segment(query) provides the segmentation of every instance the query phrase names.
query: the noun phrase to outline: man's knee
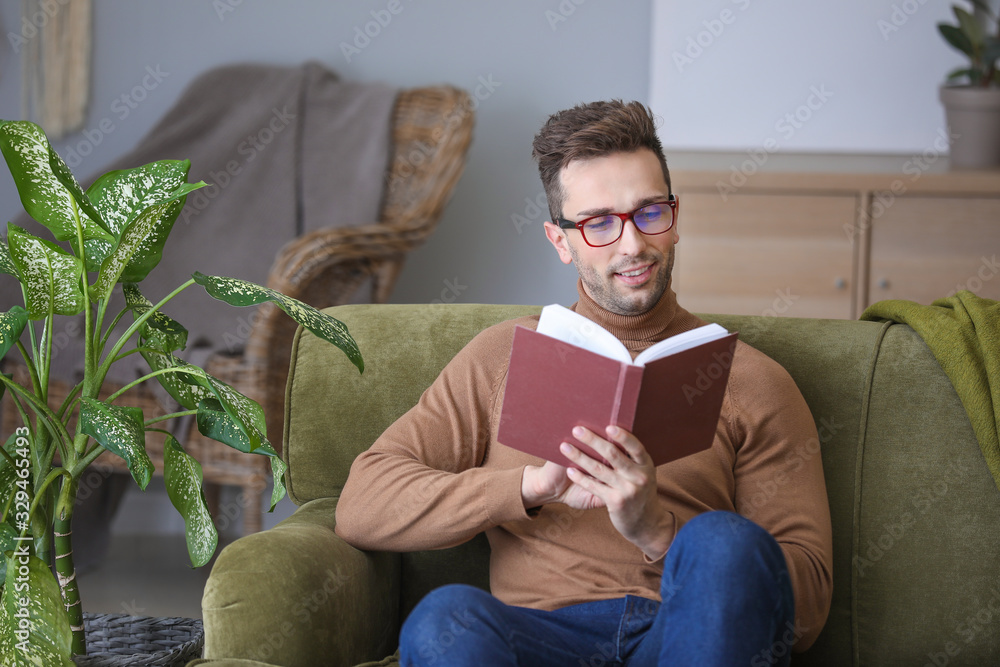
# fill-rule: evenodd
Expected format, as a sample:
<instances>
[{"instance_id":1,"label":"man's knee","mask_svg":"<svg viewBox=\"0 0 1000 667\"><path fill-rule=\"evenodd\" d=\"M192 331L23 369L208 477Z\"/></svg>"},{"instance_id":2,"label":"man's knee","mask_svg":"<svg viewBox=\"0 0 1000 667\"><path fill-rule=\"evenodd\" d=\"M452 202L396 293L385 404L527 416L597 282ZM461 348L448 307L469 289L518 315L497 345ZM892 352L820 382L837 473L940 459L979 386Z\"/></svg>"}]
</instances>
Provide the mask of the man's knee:
<instances>
[{"instance_id":1,"label":"man's knee","mask_svg":"<svg viewBox=\"0 0 1000 667\"><path fill-rule=\"evenodd\" d=\"M420 601L404 622L400 635L400 644L408 646L426 657L444 653L453 646L469 638L470 630L480 618L483 609L497 599L480 589L466 585L454 584L441 587L430 592Z\"/></svg>"},{"instance_id":2,"label":"man's knee","mask_svg":"<svg viewBox=\"0 0 1000 667\"><path fill-rule=\"evenodd\" d=\"M700 514L689 521L679 532L676 540L686 548L695 548L700 560L708 559L717 561L717 566L725 567L727 563L736 566L743 566L751 559L762 559L773 568L784 566L784 557L778 544L768 532L753 522L735 513L724 511L713 511Z\"/></svg>"}]
</instances>

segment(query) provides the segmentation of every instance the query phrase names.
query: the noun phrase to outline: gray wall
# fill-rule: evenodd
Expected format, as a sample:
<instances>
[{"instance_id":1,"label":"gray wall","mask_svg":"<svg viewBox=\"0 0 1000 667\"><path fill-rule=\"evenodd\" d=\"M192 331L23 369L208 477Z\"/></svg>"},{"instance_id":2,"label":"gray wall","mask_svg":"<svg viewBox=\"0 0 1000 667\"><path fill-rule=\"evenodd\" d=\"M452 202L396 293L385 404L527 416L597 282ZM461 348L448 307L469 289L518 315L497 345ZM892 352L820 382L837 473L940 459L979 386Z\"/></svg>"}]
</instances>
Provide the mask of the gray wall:
<instances>
[{"instance_id":1,"label":"gray wall","mask_svg":"<svg viewBox=\"0 0 1000 667\"><path fill-rule=\"evenodd\" d=\"M542 213L525 201L543 200L537 174L530 157L530 140L549 113L580 102L611 97L648 101L650 0L614 4L611 0L577 0L445 2L441 0L400 0L402 9L363 50L348 62L340 46L389 4L388 0L349 3L318 0L173 0L169 1L95 0L92 100L85 132L55 143L58 152L83 143L94 148L73 171L86 183L116 157L125 153L163 116L193 77L216 65L245 61L290 64L316 58L350 79L385 82L400 87L448 83L474 91L484 78L496 88L478 105L474 139L464 174L438 228L427 244L411 255L392 300L398 302L426 302L442 298L464 302L529 303L574 302L576 271L560 263L542 236ZM183 523L169 505L159 479L146 494L134 493L114 524L117 531L183 531ZM20 55L14 52L7 32L21 33L20 3L6 0L0 5L4 39L0 47L0 119L20 119ZM0 170L0 224L14 218L23 211L6 168ZM120 98L141 83L148 67L165 74L126 115ZM511 216L526 216L531 224L515 227ZM110 120L114 130L100 133L101 120ZM289 511L287 499L276 515Z\"/></svg>"},{"instance_id":2,"label":"gray wall","mask_svg":"<svg viewBox=\"0 0 1000 667\"><path fill-rule=\"evenodd\" d=\"M353 43L356 33L389 5L389 0L354 2L235 0L184 0L162 1L95 0L92 100L87 124L90 140L82 132L55 143L59 152L83 142L94 148L75 170L81 181L95 175L114 158L128 151L172 105L188 82L215 65L244 61L292 64L316 58L350 79L381 81L400 87L446 82L474 91L482 79L494 82L477 108L476 129L465 172L436 232L425 246L411 255L392 300L399 302L426 302L443 297L465 302L547 303L575 301L575 270L560 264L542 236L541 213L530 218L532 224L515 227L511 216L525 214L528 203L542 192L530 154L530 139L550 112L584 101L612 97L647 100L649 69L649 0L617 4L607 0L567 0L488 2L445 2L441 0L399 0L402 9L361 52L345 58L340 43ZM0 119L20 118L20 57L5 37L0 72ZM5 168L0 175L0 217L4 223L22 211L12 182ZM132 110L119 101L143 80L148 66L166 74ZM5 32L21 33L18 2L4 2L0 10ZM115 126L108 134L97 130L105 118Z\"/></svg>"}]
</instances>

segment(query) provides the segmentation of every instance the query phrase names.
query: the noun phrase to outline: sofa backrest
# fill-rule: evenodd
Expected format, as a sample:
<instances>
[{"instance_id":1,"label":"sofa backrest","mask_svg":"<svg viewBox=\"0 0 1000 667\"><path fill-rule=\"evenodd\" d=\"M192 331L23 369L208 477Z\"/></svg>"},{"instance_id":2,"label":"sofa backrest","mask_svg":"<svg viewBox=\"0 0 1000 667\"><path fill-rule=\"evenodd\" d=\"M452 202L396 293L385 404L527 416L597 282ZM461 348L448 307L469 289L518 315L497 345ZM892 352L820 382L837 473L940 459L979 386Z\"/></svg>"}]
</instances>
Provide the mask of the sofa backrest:
<instances>
[{"instance_id":1,"label":"sofa backrest","mask_svg":"<svg viewBox=\"0 0 1000 667\"><path fill-rule=\"evenodd\" d=\"M783 365L795 379L816 420L821 446L804 442L800 456L822 456L833 524L834 552L834 596L829 620L813 648L795 658L794 665L913 665L954 663L991 665L1000 653L1000 495L990 476L969 421L949 381L923 342L907 326L855 321L708 315L705 319L718 322ZM286 403L285 444L289 494L296 503L339 495L352 461L393 421L413 405L451 357L482 328L503 320L540 311L539 306L435 305L351 305L326 311L346 323L364 355L366 370L360 375L337 349L300 330L293 351ZM430 588L456 580L488 588L488 547L482 536L455 549L403 555L400 609L403 616ZM780 494L778 483L760 493Z\"/></svg>"}]
</instances>

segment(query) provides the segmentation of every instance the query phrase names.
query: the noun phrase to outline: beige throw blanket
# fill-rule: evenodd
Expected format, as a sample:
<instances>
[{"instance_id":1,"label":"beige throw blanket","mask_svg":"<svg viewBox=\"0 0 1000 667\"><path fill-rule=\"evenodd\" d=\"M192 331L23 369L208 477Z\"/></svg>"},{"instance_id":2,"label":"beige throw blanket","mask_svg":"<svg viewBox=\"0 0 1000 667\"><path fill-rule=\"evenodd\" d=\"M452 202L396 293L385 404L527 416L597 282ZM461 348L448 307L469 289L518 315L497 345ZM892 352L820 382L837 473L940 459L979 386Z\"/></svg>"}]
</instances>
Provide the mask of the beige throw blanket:
<instances>
[{"instance_id":1,"label":"beige throw blanket","mask_svg":"<svg viewBox=\"0 0 1000 667\"><path fill-rule=\"evenodd\" d=\"M277 251L296 235L322 227L363 224L377 221L390 151L391 121L396 91L388 86L345 81L316 62L294 67L235 65L211 70L193 81L166 115L129 154L81 180L85 186L106 170L127 168L162 159L191 159L190 182L203 180L212 185L192 194L175 224L161 262L142 285L146 297L155 302L198 271L264 283ZM180 355L195 361L214 350L235 352L245 342L254 319L254 309L229 307L214 300L196 285L182 293L163 309L189 330L188 352ZM55 377L73 378L83 342L72 334L82 329L60 320L56 325ZM17 282L0 278L0 310L22 302ZM115 365L112 380L125 381L143 370L138 354L131 357L139 363ZM49 233L25 217L16 222L47 239Z\"/></svg>"}]
</instances>

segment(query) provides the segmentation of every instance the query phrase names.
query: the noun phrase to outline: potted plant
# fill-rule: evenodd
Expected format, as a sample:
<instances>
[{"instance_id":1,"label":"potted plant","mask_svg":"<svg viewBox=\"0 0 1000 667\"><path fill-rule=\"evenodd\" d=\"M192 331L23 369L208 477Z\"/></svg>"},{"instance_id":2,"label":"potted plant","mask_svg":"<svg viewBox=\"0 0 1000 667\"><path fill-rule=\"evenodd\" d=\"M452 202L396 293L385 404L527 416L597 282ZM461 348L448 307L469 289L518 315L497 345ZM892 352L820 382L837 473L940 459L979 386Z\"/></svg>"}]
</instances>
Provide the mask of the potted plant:
<instances>
[{"instance_id":1,"label":"potted plant","mask_svg":"<svg viewBox=\"0 0 1000 667\"><path fill-rule=\"evenodd\" d=\"M197 273L171 292L151 298L139 285L161 259L163 247L189 193L206 184L187 182L188 161L163 161L102 175L85 192L38 126L24 121L0 121L0 146L26 211L52 234L54 240L40 238L10 223L6 241L0 243L0 279L19 280L25 303L0 313L0 358L19 353L31 377L26 387L0 374L0 390L15 401L23 423L0 449L0 543L3 590L0 599L0 665L73 665L72 655L86 655L83 615L74 571L71 539L74 504L80 476L97 457L108 451L124 459L135 482L144 489L154 471L145 446L146 433L165 433L163 472L170 499L185 520L188 549L194 566L206 564L215 552L218 537L202 491L200 466L160 423L192 414L201 433L249 454L270 457L274 480L271 508L284 494L283 463L267 439L261 406L173 353L185 348L187 330L162 310L179 292L200 284L210 296L238 307L272 302L306 328L340 348L361 371L364 361L343 323L283 294L245 281ZM58 407L48 405L54 318L82 314L85 322L84 378ZM179 412L153 417L115 402L135 385L157 380L182 407ZM148 361L149 372L100 401L99 394L113 364L134 353ZM122 292L126 306L118 313L109 312L112 293ZM118 322L130 323L120 338L113 335Z\"/></svg>"},{"instance_id":2,"label":"potted plant","mask_svg":"<svg viewBox=\"0 0 1000 667\"><path fill-rule=\"evenodd\" d=\"M968 57L969 63L949 73L947 83L940 88L940 98L945 107L947 122L951 139L950 152L950 163L953 168L988 168L1000 165L1000 77L997 73L996 62L1000 55L1000 20L984 0L970 0L974 8L974 14L956 5L952 8L958 24L938 23L938 29L948 43Z\"/></svg>"}]
</instances>

